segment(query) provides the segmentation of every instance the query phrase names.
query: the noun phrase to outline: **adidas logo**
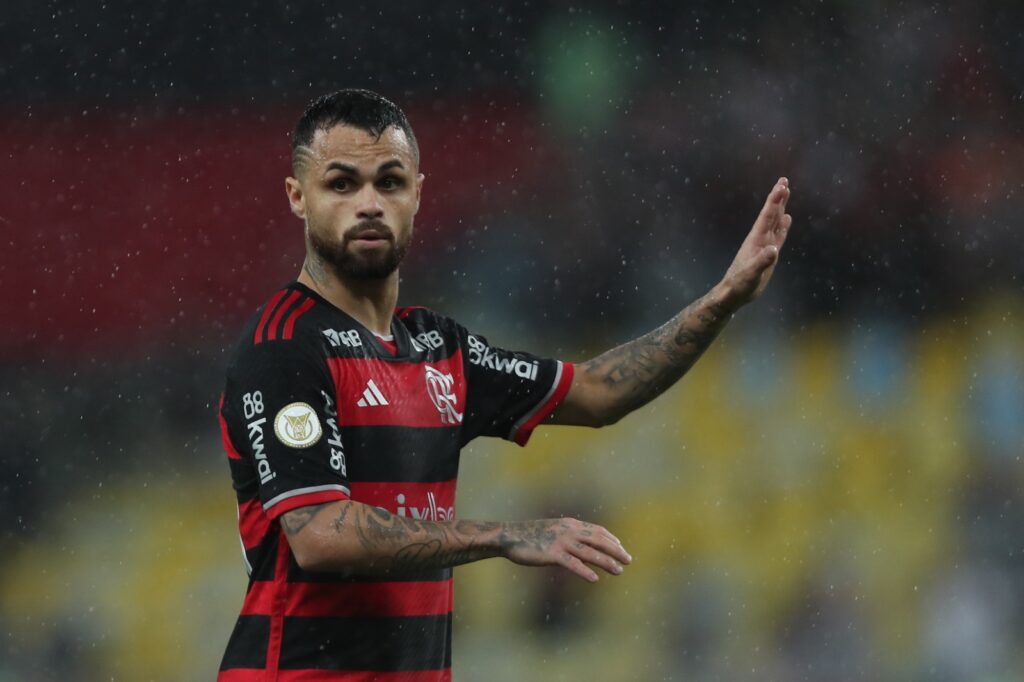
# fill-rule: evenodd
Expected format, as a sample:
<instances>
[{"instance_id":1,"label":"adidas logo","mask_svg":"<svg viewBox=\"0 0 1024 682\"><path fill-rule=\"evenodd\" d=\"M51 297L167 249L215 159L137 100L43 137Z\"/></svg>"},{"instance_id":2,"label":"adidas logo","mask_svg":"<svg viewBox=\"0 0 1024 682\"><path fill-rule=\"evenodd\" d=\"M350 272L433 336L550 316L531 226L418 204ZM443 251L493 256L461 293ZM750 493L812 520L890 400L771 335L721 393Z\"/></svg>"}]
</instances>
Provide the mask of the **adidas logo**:
<instances>
[{"instance_id":1,"label":"adidas logo","mask_svg":"<svg viewBox=\"0 0 1024 682\"><path fill-rule=\"evenodd\" d=\"M387 406L389 403L372 379L370 379L363 393L363 397L357 402L357 406L361 407L376 406Z\"/></svg>"}]
</instances>

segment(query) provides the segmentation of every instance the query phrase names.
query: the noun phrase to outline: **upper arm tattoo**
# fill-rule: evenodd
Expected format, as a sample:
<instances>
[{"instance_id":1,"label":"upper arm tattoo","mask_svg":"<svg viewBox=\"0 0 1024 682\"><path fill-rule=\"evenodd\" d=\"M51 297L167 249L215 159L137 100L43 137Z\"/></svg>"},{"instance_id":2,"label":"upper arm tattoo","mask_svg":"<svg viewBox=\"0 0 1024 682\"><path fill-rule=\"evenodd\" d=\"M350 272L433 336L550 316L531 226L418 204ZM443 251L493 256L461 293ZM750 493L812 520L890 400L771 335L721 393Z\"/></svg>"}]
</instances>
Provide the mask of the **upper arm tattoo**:
<instances>
[{"instance_id":1,"label":"upper arm tattoo","mask_svg":"<svg viewBox=\"0 0 1024 682\"><path fill-rule=\"evenodd\" d=\"M315 517L327 506L334 503L330 502L321 504L302 507L287 512L280 517L281 526L284 530L287 536L291 537L295 535L312 522Z\"/></svg>"}]
</instances>

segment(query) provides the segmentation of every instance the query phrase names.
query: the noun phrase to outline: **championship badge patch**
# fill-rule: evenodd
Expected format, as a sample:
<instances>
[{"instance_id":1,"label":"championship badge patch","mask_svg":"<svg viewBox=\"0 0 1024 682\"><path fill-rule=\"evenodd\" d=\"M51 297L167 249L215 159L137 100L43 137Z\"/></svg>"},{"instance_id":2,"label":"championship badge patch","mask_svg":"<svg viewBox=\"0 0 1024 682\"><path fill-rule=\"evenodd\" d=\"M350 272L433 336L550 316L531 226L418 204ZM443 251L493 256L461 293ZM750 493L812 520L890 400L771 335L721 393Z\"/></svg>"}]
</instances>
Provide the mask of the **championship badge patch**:
<instances>
[{"instance_id":1,"label":"championship badge patch","mask_svg":"<svg viewBox=\"0 0 1024 682\"><path fill-rule=\"evenodd\" d=\"M307 448L318 442L322 434L322 429L316 414L311 406L303 402L294 402L281 409L277 414L274 420L274 431L279 441L293 448Z\"/></svg>"}]
</instances>

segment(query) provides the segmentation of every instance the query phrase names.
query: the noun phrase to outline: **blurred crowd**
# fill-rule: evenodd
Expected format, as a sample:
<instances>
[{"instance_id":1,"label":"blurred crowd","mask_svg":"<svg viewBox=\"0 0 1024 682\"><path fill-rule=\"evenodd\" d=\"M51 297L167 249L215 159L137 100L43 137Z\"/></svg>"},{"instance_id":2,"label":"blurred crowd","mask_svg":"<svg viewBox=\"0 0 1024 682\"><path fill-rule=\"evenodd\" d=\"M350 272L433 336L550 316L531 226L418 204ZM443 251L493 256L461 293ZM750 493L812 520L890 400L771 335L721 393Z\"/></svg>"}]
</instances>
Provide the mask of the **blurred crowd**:
<instances>
[{"instance_id":1,"label":"blurred crowd","mask_svg":"<svg viewBox=\"0 0 1024 682\"><path fill-rule=\"evenodd\" d=\"M228 10L209 3L85 6L19 2L0 29L11 33L0 81L2 208L0 410L4 439L0 529L8 547L0 559L0 680L209 679L245 590L231 492L213 418L225 358L243 320L302 263L301 233L283 198L290 129L308 99L337 87L370 86L404 106L420 139L427 182L400 303L434 307L502 345L578 361L662 322L717 281L778 175L792 179L794 229L769 292L730 326L712 353L671 394L610 430L547 429L525 450L480 442L464 457L460 517L517 518L569 512L610 525L639 559L626 576L591 587L494 561L458 569L455 661L456 679L516 679L523 665L544 671L543 679L1012 680L1024 675L1021 542L1024 429L1024 246L1016 226L1024 212L1023 7L1012 3L839 2L757 3L539 3L471 8L448 0L425 7L279 5Z\"/></svg>"}]
</instances>

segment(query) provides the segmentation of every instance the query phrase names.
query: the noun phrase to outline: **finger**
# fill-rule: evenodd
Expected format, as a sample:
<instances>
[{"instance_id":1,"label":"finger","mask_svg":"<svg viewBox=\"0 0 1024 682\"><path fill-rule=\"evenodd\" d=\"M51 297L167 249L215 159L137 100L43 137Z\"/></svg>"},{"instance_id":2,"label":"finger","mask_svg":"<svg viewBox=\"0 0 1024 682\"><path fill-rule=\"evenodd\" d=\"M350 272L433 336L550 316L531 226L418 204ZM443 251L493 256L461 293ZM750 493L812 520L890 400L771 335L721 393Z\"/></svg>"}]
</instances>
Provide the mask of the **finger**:
<instances>
[{"instance_id":1,"label":"finger","mask_svg":"<svg viewBox=\"0 0 1024 682\"><path fill-rule=\"evenodd\" d=\"M607 529L602 526L586 522L581 522L580 536L581 535L585 537L598 536L606 538L610 541L621 545L621 541L612 534Z\"/></svg>"},{"instance_id":2,"label":"finger","mask_svg":"<svg viewBox=\"0 0 1024 682\"><path fill-rule=\"evenodd\" d=\"M763 233L774 231L779 223L780 217L784 210L781 207L781 203L788 189L781 185L775 185L766 198L765 203L755 222L753 230Z\"/></svg>"},{"instance_id":3,"label":"finger","mask_svg":"<svg viewBox=\"0 0 1024 682\"><path fill-rule=\"evenodd\" d=\"M611 557L622 564L628 564L632 562L632 558L619 541L612 535L608 533L608 537L601 536L587 537L581 539L581 541L601 552Z\"/></svg>"},{"instance_id":4,"label":"finger","mask_svg":"<svg viewBox=\"0 0 1024 682\"><path fill-rule=\"evenodd\" d=\"M577 522L579 529L578 534L583 537L600 536L606 538L611 542L622 546L621 541L602 526L588 522L582 521Z\"/></svg>"},{"instance_id":5,"label":"finger","mask_svg":"<svg viewBox=\"0 0 1024 682\"><path fill-rule=\"evenodd\" d=\"M773 244L763 248L753 260L752 269L756 272L760 273L766 270L776 262L779 254L779 247Z\"/></svg>"},{"instance_id":6,"label":"finger","mask_svg":"<svg viewBox=\"0 0 1024 682\"><path fill-rule=\"evenodd\" d=\"M772 238L773 238L772 242L780 251L787 238L789 230L792 224L792 216L788 214L783 214L780 219L777 228L773 231Z\"/></svg>"},{"instance_id":7,"label":"finger","mask_svg":"<svg viewBox=\"0 0 1024 682\"><path fill-rule=\"evenodd\" d=\"M579 522L580 528L578 534L587 543L599 548L607 548L621 554L628 559L628 553L625 553L622 543L619 539L604 527L594 524L586 522ZM598 542L594 542L590 540L598 538L602 540Z\"/></svg>"},{"instance_id":8,"label":"finger","mask_svg":"<svg viewBox=\"0 0 1024 682\"><path fill-rule=\"evenodd\" d=\"M786 199L788 198L790 191L787 183L782 182L783 178L773 186L772 190L768 193L767 204L770 205L776 205L783 204Z\"/></svg>"},{"instance_id":9,"label":"finger","mask_svg":"<svg viewBox=\"0 0 1024 682\"><path fill-rule=\"evenodd\" d=\"M781 186L780 197L779 202L774 207L775 212L772 223L772 231L777 234L784 230L783 224L785 220L786 212L785 214L786 207L790 194L789 188L785 186Z\"/></svg>"},{"instance_id":10,"label":"finger","mask_svg":"<svg viewBox=\"0 0 1024 682\"><path fill-rule=\"evenodd\" d=\"M568 552L564 552L559 562L562 566L571 572L588 581L593 583L599 580L597 573L587 566L579 559Z\"/></svg>"},{"instance_id":11,"label":"finger","mask_svg":"<svg viewBox=\"0 0 1024 682\"><path fill-rule=\"evenodd\" d=\"M770 191L767 196L760 215L766 216L770 215L776 210L778 205L782 198L783 193L786 191L786 187L779 185L775 185Z\"/></svg>"},{"instance_id":12,"label":"finger","mask_svg":"<svg viewBox=\"0 0 1024 682\"><path fill-rule=\"evenodd\" d=\"M620 539L605 529L602 529L601 537L605 539L610 543L609 547L617 548L622 551L626 557L630 556L626 552L623 544Z\"/></svg>"},{"instance_id":13,"label":"finger","mask_svg":"<svg viewBox=\"0 0 1024 682\"><path fill-rule=\"evenodd\" d=\"M569 547L569 552L577 558L590 565L599 567L608 573L614 575L620 575L623 571L623 566L617 561L609 555L581 542L576 542Z\"/></svg>"},{"instance_id":14,"label":"finger","mask_svg":"<svg viewBox=\"0 0 1024 682\"><path fill-rule=\"evenodd\" d=\"M594 524L580 521L578 535L581 541L592 546L626 564L630 563L632 559L619 539L604 527Z\"/></svg>"}]
</instances>

